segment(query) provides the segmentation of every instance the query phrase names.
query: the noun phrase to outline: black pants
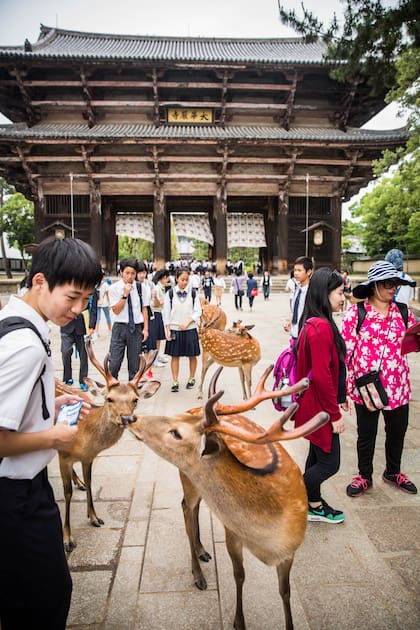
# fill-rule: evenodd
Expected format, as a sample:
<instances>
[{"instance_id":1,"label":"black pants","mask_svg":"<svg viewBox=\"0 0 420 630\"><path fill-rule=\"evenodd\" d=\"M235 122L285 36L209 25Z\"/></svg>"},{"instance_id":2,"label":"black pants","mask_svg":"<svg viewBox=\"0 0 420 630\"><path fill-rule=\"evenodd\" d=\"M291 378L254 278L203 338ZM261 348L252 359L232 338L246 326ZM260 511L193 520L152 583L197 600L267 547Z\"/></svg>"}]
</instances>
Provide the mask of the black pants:
<instances>
[{"instance_id":1,"label":"black pants","mask_svg":"<svg viewBox=\"0 0 420 630\"><path fill-rule=\"evenodd\" d=\"M242 308L243 291L239 294L235 294L234 298L235 306L236 309Z\"/></svg>"},{"instance_id":2,"label":"black pants","mask_svg":"<svg viewBox=\"0 0 420 630\"><path fill-rule=\"evenodd\" d=\"M119 372L124 356L125 350L127 350L127 355L129 379L130 381L138 371L139 367L139 357L141 352L143 332L143 324L136 324L134 332L130 334L128 324L115 322L112 329L112 333L110 347L109 368L111 373L117 380Z\"/></svg>"},{"instance_id":3,"label":"black pants","mask_svg":"<svg viewBox=\"0 0 420 630\"><path fill-rule=\"evenodd\" d=\"M316 502L321 500L321 491L320 487L323 482L338 472L340 465L340 442L338 434L333 434L332 439L331 452L327 453L317 446L310 442L310 447L305 467L304 480L308 496L309 502Z\"/></svg>"},{"instance_id":4,"label":"black pants","mask_svg":"<svg viewBox=\"0 0 420 630\"><path fill-rule=\"evenodd\" d=\"M205 299L206 299L210 302L211 302L212 288L211 286L204 286L203 290Z\"/></svg>"},{"instance_id":5,"label":"black pants","mask_svg":"<svg viewBox=\"0 0 420 630\"><path fill-rule=\"evenodd\" d=\"M45 469L32 480L16 480L0 477L0 620L2 630L19 630L26 628L53 630L64 630L70 605L72 586L72 582L64 550L60 515L47 475L47 470Z\"/></svg>"},{"instance_id":6,"label":"black pants","mask_svg":"<svg viewBox=\"0 0 420 630\"><path fill-rule=\"evenodd\" d=\"M69 334L67 333L61 333L61 350L63 365L63 381L65 382L72 378L72 359L73 345L74 343L79 354L80 361L79 376L79 381L80 383L84 382L84 378L88 376L88 359L84 341L84 335L78 335L74 333Z\"/></svg>"},{"instance_id":7,"label":"black pants","mask_svg":"<svg viewBox=\"0 0 420 630\"><path fill-rule=\"evenodd\" d=\"M407 404L392 410L382 410L385 426L385 449L386 471L391 474L396 474L400 472L401 460L405 435L408 425L409 406ZM358 462L359 474L365 478L371 480L373 472L373 461L378 425L380 411L369 412L363 405L355 404L357 419L357 427L358 431L357 446Z\"/></svg>"}]
</instances>

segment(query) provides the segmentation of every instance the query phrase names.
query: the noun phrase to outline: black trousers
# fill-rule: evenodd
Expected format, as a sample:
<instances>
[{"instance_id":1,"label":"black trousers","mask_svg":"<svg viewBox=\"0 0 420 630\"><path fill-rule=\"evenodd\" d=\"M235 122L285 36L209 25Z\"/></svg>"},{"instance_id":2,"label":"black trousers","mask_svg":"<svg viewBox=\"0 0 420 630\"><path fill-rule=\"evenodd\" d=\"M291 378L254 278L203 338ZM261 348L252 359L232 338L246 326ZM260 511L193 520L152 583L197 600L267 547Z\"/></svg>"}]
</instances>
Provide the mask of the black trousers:
<instances>
[{"instance_id":1,"label":"black trousers","mask_svg":"<svg viewBox=\"0 0 420 630\"><path fill-rule=\"evenodd\" d=\"M72 360L73 344L75 344L80 357L79 380L80 383L84 382L84 378L88 376L88 358L84 341L84 335L78 335L75 333L67 334L69 333L61 333L61 350L63 365L63 381L65 382L72 378Z\"/></svg>"},{"instance_id":2,"label":"black trousers","mask_svg":"<svg viewBox=\"0 0 420 630\"><path fill-rule=\"evenodd\" d=\"M408 425L409 408L408 404L392 410L381 410L384 418L385 428L385 449L386 471L391 474L396 474L400 472L401 460L405 436ZM358 431L357 446L358 464L359 474L365 478L371 480L373 472L373 462L380 410L371 412L362 405L355 404L357 419L357 427Z\"/></svg>"},{"instance_id":3,"label":"black trousers","mask_svg":"<svg viewBox=\"0 0 420 630\"><path fill-rule=\"evenodd\" d=\"M240 294L235 294L234 297L235 308L237 309L242 308L243 292Z\"/></svg>"},{"instance_id":4,"label":"black trousers","mask_svg":"<svg viewBox=\"0 0 420 630\"><path fill-rule=\"evenodd\" d=\"M133 378L138 371L139 367L139 359L141 350L143 333L143 324L136 324L134 332L130 334L128 324L116 322L113 325L110 346L109 368L112 375L117 379L122 362L126 350L127 354L129 381Z\"/></svg>"},{"instance_id":5,"label":"black trousers","mask_svg":"<svg viewBox=\"0 0 420 630\"><path fill-rule=\"evenodd\" d=\"M315 502L321 500L321 484L330 477L338 472L340 465L340 440L338 434L333 434L332 439L331 452L327 453L317 446L310 442L310 446L308 455L305 466L304 480L308 496L309 502Z\"/></svg>"},{"instance_id":6,"label":"black trousers","mask_svg":"<svg viewBox=\"0 0 420 630\"><path fill-rule=\"evenodd\" d=\"M47 470L45 469L32 480L16 480L0 477L0 620L2 630L20 630L24 628L52 630L64 630L70 605L72 584L63 545L61 518L47 475Z\"/></svg>"}]
</instances>

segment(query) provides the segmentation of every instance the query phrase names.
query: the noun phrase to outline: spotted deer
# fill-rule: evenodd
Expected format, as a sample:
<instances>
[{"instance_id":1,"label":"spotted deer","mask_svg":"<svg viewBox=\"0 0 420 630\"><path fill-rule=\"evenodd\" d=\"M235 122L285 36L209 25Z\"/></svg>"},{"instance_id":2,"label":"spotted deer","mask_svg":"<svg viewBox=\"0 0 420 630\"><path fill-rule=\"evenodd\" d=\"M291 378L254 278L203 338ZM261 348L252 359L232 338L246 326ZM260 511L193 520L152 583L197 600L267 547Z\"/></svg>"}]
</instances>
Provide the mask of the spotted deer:
<instances>
[{"instance_id":1,"label":"spotted deer","mask_svg":"<svg viewBox=\"0 0 420 630\"><path fill-rule=\"evenodd\" d=\"M229 331L222 331L202 325L199 329L199 335L202 351L202 365L201 378L198 391L198 398L201 399L203 395L203 387L204 381L208 368L215 362L225 367L238 367L241 381L244 399L251 397L251 377L252 369L261 358L261 349L258 340L251 336L249 331L253 326L245 326L240 322L236 322L233 329Z\"/></svg>"},{"instance_id":2,"label":"spotted deer","mask_svg":"<svg viewBox=\"0 0 420 630\"><path fill-rule=\"evenodd\" d=\"M104 402L100 405L93 405L88 414L79 421L77 434L70 451L59 453L59 463L65 500L65 520L63 530L64 547L68 552L73 550L76 545L72 535L70 521L70 507L72 496L72 482L80 488L87 489L87 516L93 526L99 527L105 523L96 513L93 502L91 485L93 461L100 452L113 446L122 436L125 429L138 419L134 412L139 399L152 396L161 384L156 381L140 384L140 379L153 363L157 352L152 350L145 358L141 355L139 370L130 382L123 383L114 378L109 371L107 354L102 367L94 355L89 339L86 344L90 360L104 378L106 384L101 392ZM75 393L92 404L94 400L87 394L73 389L56 380L56 394ZM96 397L98 393L98 384L90 379L85 379L89 387L89 391ZM82 462L83 482L79 479L73 468L75 462ZM139 391L139 385L143 385Z\"/></svg>"},{"instance_id":3,"label":"spotted deer","mask_svg":"<svg viewBox=\"0 0 420 630\"><path fill-rule=\"evenodd\" d=\"M218 306L211 304L208 300L203 297L200 297L200 302L202 310L201 320L202 324L208 327L220 330L224 330L226 328L227 320L226 313Z\"/></svg>"},{"instance_id":4,"label":"spotted deer","mask_svg":"<svg viewBox=\"0 0 420 630\"><path fill-rule=\"evenodd\" d=\"M309 434L328 421L328 413L321 412L301 427L291 430L283 429L285 422L292 417L298 406L293 403L268 430L253 422L241 413L276 395L263 387L273 365L262 376L252 397L238 405L220 405L218 401L224 392L215 392L217 377L222 368L218 369L210 386L209 398L204 409L200 407L172 416L142 416L128 429L159 455L179 468L184 495L182 502L185 524L191 551L192 571L195 584L200 590L208 588L199 560L207 562L212 558L201 543L199 531L199 506L202 498L224 525L227 549L231 559L236 586L236 607L234 626L237 630L245 630L242 600L242 592L244 580L243 546L264 563L276 567L280 594L282 598L287 630L292 630L293 624L290 603L290 586L289 577L295 553L303 540L307 521L307 497L302 475L299 468L279 441L297 438ZM301 392L309 386L309 379L304 379L286 390L279 395Z\"/></svg>"}]
</instances>

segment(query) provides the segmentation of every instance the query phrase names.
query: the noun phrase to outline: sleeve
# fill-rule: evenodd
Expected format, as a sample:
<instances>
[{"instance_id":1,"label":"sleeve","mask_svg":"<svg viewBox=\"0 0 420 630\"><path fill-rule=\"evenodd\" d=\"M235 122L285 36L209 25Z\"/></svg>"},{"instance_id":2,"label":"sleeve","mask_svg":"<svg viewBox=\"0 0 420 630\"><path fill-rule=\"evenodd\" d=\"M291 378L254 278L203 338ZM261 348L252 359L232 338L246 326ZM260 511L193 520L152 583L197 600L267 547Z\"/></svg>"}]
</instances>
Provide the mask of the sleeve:
<instances>
[{"instance_id":1,"label":"sleeve","mask_svg":"<svg viewBox=\"0 0 420 630\"><path fill-rule=\"evenodd\" d=\"M141 283L141 291L142 303L143 307L151 306L150 305L150 299L149 294L145 286L144 285L146 281L145 281Z\"/></svg>"},{"instance_id":2,"label":"sleeve","mask_svg":"<svg viewBox=\"0 0 420 630\"><path fill-rule=\"evenodd\" d=\"M166 325L170 325L171 317L171 308L170 291L165 292L164 301L162 312L162 317L163 323L166 327Z\"/></svg>"},{"instance_id":3,"label":"sleeve","mask_svg":"<svg viewBox=\"0 0 420 630\"><path fill-rule=\"evenodd\" d=\"M116 283L110 286L108 293L109 297L109 303L111 308L117 304L121 298L122 294L122 291L118 285L118 283Z\"/></svg>"},{"instance_id":4,"label":"sleeve","mask_svg":"<svg viewBox=\"0 0 420 630\"><path fill-rule=\"evenodd\" d=\"M197 294L194 301L193 299L193 302L192 319L198 324L200 318L202 313L202 310L200 301L198 297L198 295Z\"/></svg>"}]
</instances>

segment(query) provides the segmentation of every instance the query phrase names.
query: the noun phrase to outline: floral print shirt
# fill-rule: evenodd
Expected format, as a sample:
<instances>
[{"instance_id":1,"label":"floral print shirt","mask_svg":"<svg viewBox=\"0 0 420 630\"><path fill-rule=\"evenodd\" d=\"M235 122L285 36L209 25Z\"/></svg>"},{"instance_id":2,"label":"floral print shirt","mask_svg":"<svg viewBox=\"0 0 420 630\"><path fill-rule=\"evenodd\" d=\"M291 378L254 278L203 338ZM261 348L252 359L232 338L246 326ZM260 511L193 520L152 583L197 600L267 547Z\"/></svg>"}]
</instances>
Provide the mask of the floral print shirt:
<instances>
[{"instance_id":1,"label":"floral print shirt","mask_svg":"<svg viewBox=\"0 0 420 630\"><path fill-rule=\"evenodd\" d=\"M355 379L377 369L380 362L381 380L388 394L389 402L385 409L390 410L409 403L411 392L409 376L409 368L406 356L401 356L401 342L406 330L405 324L399 309L395 303L391 302L387 317L379 313L365 300L366 316L358 334L355 333L358 320L358 311L357 304L350 306L343 317L341 332L346 344L347 350L346 362L347 366L347 390L348 394L354 402L363 405L362 400L355 386ZM415 324L415 318L409 308L408 326Z\"/></svg>"}]
</instances>

